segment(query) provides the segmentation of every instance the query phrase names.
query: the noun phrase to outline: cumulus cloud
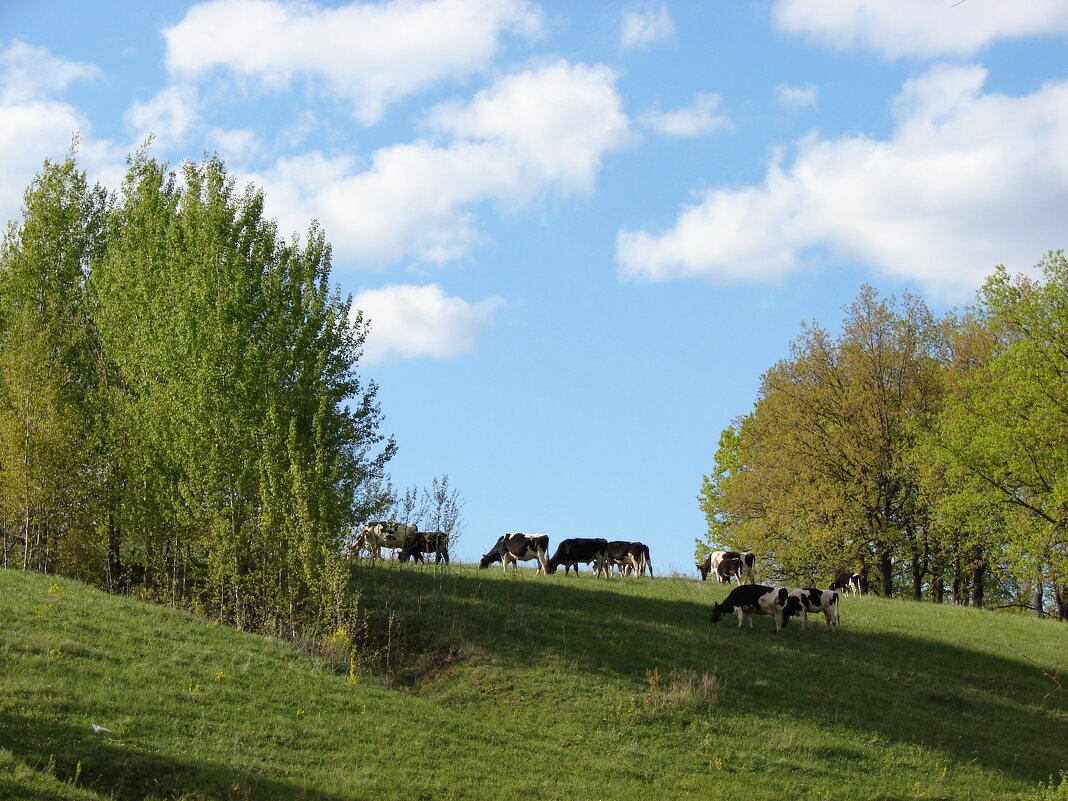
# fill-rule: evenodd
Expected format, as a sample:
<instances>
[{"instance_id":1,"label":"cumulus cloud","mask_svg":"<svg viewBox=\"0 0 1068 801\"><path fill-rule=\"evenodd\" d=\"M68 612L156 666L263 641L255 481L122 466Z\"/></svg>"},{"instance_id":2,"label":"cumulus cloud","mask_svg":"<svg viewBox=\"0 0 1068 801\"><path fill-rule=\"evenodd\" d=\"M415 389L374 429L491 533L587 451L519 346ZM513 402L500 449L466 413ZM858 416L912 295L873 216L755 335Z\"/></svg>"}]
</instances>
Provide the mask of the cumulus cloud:
<instances>
[{"instance_id":1,"label":"cumulus cloud","mask_svg":"<svg viewBox=\"0 0 1068 801\"><path fill-rule=\"evenodd\" d=\"M187 85L172 85L160 91L147 101L133 103L126 113L126 124L135 131L136 140L143 140L148 134L153 134L157 143L164 147L181 142L198 119L198 93L195 86Z\"/></svg>"},{"instance_id":2,"label":"cumulus cloud","mask_svg":"<svg viewBox=\"0 0 1068 801\"><path fill-rule=\"evenodd\" d=\"M44 48L34 47L20 41L15 41L0 53L0 98L6 104L29 102L61 92L73 81L96 77L100 72L94 65L63 60L55 57Z\"/></svg>"},{"instance_id":3,"label":"cumulus cloud","mask_svg":"<svg viewBox=\"0 0 1068 801\"><path fill-rule=\"evenodd\" d=\"M438 284L423 285L396 285L362 291L354 297L353 307L363 311L365 319L370 321L370 332L365 344L364 359L370 363L406 358L427 357L438 359L451 358L473 350L478 336L492 324L494 315L503 304L503 299L492 297L474 303L446 294Z\"/></svg>"},{"instance_id":4,"label":"cumulus cloud","mask_svg":"<svg viewBox=\"0 0 1068 801\"><path fill-rule=\"evenodd\" d=\"M982 67L940 65L907 82L894 102L895 130L887 141L857 135L826 139L814 134L799 141L791 164L780 155L773 160L761 185L708 191L681 211L673 227L661 233L623 230L617 236L617 257L623 277L648 280L695 277L723 280L768 280L802 267L807 250L821 248L956 299L968 296L997 262L1015 269L1028 269L1047 249L1063 246L1064 220L1068 218L1068 82L1052 82L1029 95L1017 97L981 92L987 74Z\"/></svg>"},{"instance_id":5,"label":"cumulus cloud","mask_svg":"<svg viewBox=\"0 0 1068 801\"><path fill-rule=\"evenodd\" d=\"M90 179L114 186L122 174L122 154L107 142L95 141L89 138L90 126L71 105L57 100L53 95L63 91L71 82L95 77L99 71L92 65L67 61L57 58L44 49L15 42L0 52L0 156L0 224L20 216L23 193L46 159L62 158L69 148L75 135L80 133L79 160L89 173Z\"/></svg>"},{"instance_id":6,"label":"cumulus cloud","mask_svg":"<svg viewBox=\"0 0 1068 801\"><path fill-rule=\"evenodd\" d=\"M627 48L639 47L666 40L674 33L674 24L667 8L662 6L655 8L650 7L645 9L625 12L622 19L620 34L620 43L622 47Z\"/></svg>"},{"instance_id":7,"label":"cumulus cloud","mask_svg":"<svg viewBox=\"0 0 1068 801\"><path fill-rule=\"evenodd\" d=\"M282 0L210 0L192 7L181 22L163 32L167 43L166 64L171 73L184 79L194 78L217 68L270 88L284 87L294 76L312 76L322 80L330 90L352 102L354 115L366 125L378 121L388 103L447 79L459 78L487 68L500 48L502 37L510 32L530 37L540 33L541 19L538 10L525 0L488 0L474 4L463 0L390 0L380 3L352 3L324 10L313 5Z\"/></svg>"},{"instance_id":8,"label":"cumulus cloud","mask_svg":"<svg viewBox=\"0 0 1068 801\"><path fill-rule=\"evenodd\" d=\"M776 97L778 104L788 109L816 108L817 103L818 91L816 87L810 84L804 87L781 84L776 87Z\"/></svg>"},{"instance_id":9,"label":"cumulus cloud","mask_svg":"<svg viewBox=\"0 0 1068 801\"><path fill-rule=\"evenodd\" d=\"M314 216L324 225L339 258L356 264L383 265L408 257L441 263L459 257L479 239L470 216L472 207L484 201L519 204L548 192L582 192L590 190L604 154L622 145L628 131L614 84L615 76L606 68L558 63L504 77L468 102L441 105L430 116L430 130L448 139L443 144L422 140L375 150L366 165L349 156L329 157L317 152L278 161L271 170L251 178L265 190L271 212L287 231Z\"/></svg>"},{"instance_id":10,"label":"cumulus cloud","mask_svg":"<svg viewBox=\"0 0 1068 801\"><path fill-rule=\"evenodd\" d=\"M1029 0L1025 2L970 2L958 4L925 0L837 0L833 2L820 2L812 0L778 0L772 14L775 25L788 33L805 36L821 43L842 49L861 48L873 50L888 58L907 56L920 57L967 56L998 39L1040 35L1068 35L1068 5L1061 0Z\"/></svg>"},{"instance_id":11,"label":"cumulus cloud","mask_svg":"<svg viewBox=\"0 0 1068 801\"><path fill-rule=\"evenodd\" d=\"M643 122L657 132L665 135L683 138L690 138L704 135L717 130L731 127L731 122L728 116L720 110L722 99L716 94L699 93L691 106L667 112L652 112L643 116Z\"/></svg>"}]
</instances>

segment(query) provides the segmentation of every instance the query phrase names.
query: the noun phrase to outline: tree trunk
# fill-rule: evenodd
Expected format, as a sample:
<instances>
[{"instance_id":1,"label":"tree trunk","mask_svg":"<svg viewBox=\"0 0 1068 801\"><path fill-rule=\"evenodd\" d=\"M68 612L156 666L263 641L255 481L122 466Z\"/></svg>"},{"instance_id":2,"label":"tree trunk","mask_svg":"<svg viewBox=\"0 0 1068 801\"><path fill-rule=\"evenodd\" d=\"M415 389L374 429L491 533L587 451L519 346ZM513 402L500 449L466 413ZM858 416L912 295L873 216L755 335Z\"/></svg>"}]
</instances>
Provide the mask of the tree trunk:
<instances>
[{"instance_id":1,"label":"tree trunk","mask_svg":"<svg viewBox=\"0 0 1068 801\"><path fill-rule=\"evenodd\" d=\"M120 549L121 537L114 509L110 509L108 515L108 575L111 591L115 592L119 584L121 573L121 556Z\"/></svg>"},{"instance_id":2,"label":"tree trunk","mask_svg":"<svg viewBox=\"0 0 1068 801\"><path fill-rule=\"evenodd\" d=\"M962 605L961 589L962 579L960 558L958 553L954 560L954 569L952 585L952 593L955 605Z\"/></svg>"},{"instance_id":3,"label":"tree trunk","mask_svg":"<svg viewBox=\"0 0 1068 801\"><path fill-rule=\"evenodd\" d=\"M892 597L893 591L892 560L889 551L884 551L879 553L878 558L878 564L880 587L880 594L884 597Z\"/></svg>"},{"instance_id":4,"label":"tree trunk","mask_svg":"<svg viewBox=\"0 0 1068 801\"><path fill-rule=\"evenodd\" d=\"M1041 569L1036 572L1036 582L1033 597L1033 607L1038 618L1042 618L1044 613L1044 584Z\"/></svg>"},{"instance_id":5,"label":"tree trunk","mask_svg":"<svg viewBox=\"0 0 1068 801\"><path fill-rule=\"evenodd\" d=\"M932 602L939 604L944 603L944 594L945 590L944 583L944 569L936 559L936 562L939 566L932 572L931 585L931 592Z\"/></svg>"},{"instance_id":6,"label":"tree trunk","mask_svg":"<svg viewBox=\"0 0 1068 801\"><path fill-rule=\"evenodd\" d=\"M1054 598L1057 609L1058 619L1063 622L1068 618L1068 585L1055 585Z\"/></svg>"},{"instance_id":7,"label":"tree trunk","mask_svg":"<svg viewBox=\"0 0 1068 801\"><path fill-rule=\"evenodd\" d=\"M975 566L972 571L971 582L971 601L970 605L976 608L982 608L984 603L984 577L987 567L985 560L981 560Z\"/></svg>"}]
</instances>

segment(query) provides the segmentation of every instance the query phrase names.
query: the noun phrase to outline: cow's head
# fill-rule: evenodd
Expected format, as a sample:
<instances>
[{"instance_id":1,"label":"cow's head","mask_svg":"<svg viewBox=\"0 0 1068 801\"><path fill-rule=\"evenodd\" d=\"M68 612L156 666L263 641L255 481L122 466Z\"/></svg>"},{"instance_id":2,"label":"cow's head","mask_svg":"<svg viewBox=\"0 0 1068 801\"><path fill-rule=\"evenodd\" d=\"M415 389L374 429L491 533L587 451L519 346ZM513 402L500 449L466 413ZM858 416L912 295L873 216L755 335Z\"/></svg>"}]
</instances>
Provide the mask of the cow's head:
<instances>
[{"instance_id":1,"label":"cow's head","mask_svg":"<svg viewBox=\"0 0 1068 801\"><path fill-rule=\"evenodd\" d=\"M708 580L706 579L710 571L709 562L706 559L706 563L698 564L696 566L700 573L702 581Z\"/></svg>"},{"instance_id":2,"label":"cow's head","mask_svg":"<svg viewBox=\"0 0 1068 801\"><path fill-rule=\"evenodd\" d=\"M713 625L714 624L718 623L722 617L724 613L723 609L717 602L713 606L711 614L710 621Z\"/></svg>"}]
</instances>

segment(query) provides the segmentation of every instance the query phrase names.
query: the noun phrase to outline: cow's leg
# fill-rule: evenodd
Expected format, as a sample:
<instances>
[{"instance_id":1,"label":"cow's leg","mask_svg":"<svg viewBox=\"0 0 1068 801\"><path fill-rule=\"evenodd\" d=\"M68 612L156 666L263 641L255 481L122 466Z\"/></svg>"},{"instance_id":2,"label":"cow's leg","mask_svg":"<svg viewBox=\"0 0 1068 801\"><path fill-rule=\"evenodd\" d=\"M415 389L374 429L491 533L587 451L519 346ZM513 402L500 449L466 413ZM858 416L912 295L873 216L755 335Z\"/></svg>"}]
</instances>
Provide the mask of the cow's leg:
<instances>
[{"instance_id":1,"label":"cow's leg","mask_svg":"<svg viewBox=\"0 0 1068 801\"><path fill-rule=\"evenodd\" d=\"M745 613L741 608L737 608L736 612L738 619L738 627L740 630L743 626L743 624L745 617Z\"/></svg>"}]
</instances>

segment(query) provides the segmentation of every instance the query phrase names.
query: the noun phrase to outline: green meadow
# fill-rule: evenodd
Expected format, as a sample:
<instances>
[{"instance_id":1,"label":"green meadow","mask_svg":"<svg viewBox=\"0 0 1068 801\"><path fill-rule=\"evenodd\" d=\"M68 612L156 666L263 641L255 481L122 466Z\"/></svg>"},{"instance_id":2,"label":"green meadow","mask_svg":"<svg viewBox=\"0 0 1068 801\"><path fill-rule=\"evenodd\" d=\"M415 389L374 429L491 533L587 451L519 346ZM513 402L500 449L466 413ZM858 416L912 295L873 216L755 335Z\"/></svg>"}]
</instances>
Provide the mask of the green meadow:
<instances>
[{"instance_id":1,"label":"green meadow","mask_svg":"<svg viewBox=\"0 0 1068 801\"><path fill-rule=\"evenodd\" d=\"M319 648L243 633L185 612L101 592L73 581L19 571L0 571L0 798L39 801L74 799L642 799L1040 799L1068 797L1068 694L1057 684L1068 678L1068 626L1018 615L871 597L842 599L840 631L828 632L820 616L804 632L795 619L777 636L770 618L755 618L753 630L739 630L733 617L711 627L709 609L727 588L682 578L643 580L510 574L461 565L443 569L382 563L353 569L364 619L359 664L346 665L330 646L357 633L337 632Z\"/></svg>"}]
</instances>

